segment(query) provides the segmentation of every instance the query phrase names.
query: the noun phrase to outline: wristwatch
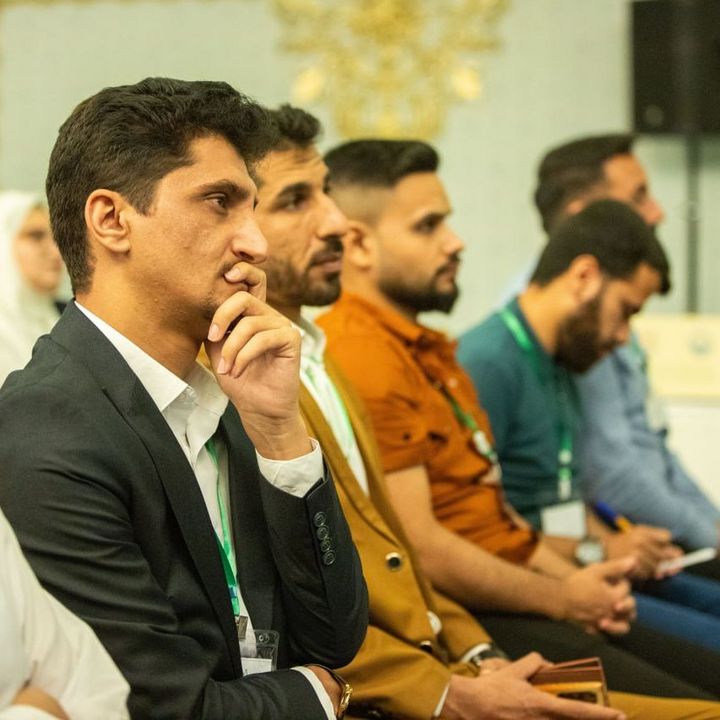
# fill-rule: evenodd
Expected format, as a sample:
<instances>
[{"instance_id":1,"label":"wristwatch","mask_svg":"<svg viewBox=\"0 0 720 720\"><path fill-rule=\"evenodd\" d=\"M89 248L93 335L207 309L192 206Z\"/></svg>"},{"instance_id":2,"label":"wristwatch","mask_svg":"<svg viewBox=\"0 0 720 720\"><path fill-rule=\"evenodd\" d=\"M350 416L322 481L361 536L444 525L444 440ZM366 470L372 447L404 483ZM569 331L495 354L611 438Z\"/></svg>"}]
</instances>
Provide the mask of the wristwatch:
<instances>
[{"instance_id":1,"label":"wristwatch","mask_svg":"<svg viewBox=\"0 0 720 720\"><path fill-rule=\"evenodd\" d=\"M579 541L574 552L574 557L577 563L583 567L592 564L604 561L606 558L606 550L600 538L593 536L587 536Z\"/></svg>"},{"instance_id":2,"label":"wristwatch","mask_svg":"<svg viewBox=\"0 0 720 720\"><path fill-rule=\"evenodd\" d=\"M314 663L315 666L320 667L327 671L335 680L341 688L341 695L336 714L336 718L340 720L344 717L348 708L353 691L352 686L341 676L330 668Z\"/></svg>"},{"instance_id":3,"label":"wristwatch","mask_svg":"<svg viewBox=\"0 0 720 720\"><path fill-rule=\"evenodd\" d=\"M503 650L493 643L491 643L483 647L467 661L478 667L480 667L484 661L493 658L509 659L507 655Z\"/></svg>"}]
</instances>

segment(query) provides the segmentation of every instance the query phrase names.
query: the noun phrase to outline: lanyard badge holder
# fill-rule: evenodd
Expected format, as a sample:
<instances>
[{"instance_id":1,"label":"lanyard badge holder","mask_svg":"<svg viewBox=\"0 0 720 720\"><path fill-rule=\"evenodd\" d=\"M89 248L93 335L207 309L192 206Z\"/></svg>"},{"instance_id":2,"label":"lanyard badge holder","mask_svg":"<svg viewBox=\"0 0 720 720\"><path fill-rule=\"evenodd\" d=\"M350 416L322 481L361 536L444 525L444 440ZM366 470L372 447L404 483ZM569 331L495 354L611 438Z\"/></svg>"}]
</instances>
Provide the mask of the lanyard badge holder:
<instances>
[{"instance_id":1,"label":"lanyard badge holder","mask_svg":"<svg viewBox=\"0 0 720 720\"><path fill-rule=\"evenodd\" d=\"M215 466L217 474L216 490L221 524L222 537L216 536L217 542L234 618L240 650L244 675L268 672L276 669L279 641L279 632L272 630L249 629L249 618L247 611L243 612L240 593L235 570L235 554L230 536L227 510L220 489L220 473L217 449L211 437L205 446Z\"/></svg>"}]
</instances>

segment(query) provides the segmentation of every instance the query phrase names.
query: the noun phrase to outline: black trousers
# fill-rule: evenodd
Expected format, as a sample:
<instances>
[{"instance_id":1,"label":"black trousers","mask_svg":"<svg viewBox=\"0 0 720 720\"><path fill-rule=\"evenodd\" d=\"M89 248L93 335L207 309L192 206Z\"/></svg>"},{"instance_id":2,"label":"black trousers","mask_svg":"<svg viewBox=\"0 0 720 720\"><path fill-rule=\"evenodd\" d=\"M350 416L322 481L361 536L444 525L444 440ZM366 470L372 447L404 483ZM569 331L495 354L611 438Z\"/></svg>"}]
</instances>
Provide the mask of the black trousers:
<instances>
[{"instance_id":1,"label":"black trousers","mask_svg":"<svg viewBox=\"0 0 720 720\"><path fill-rule=\"evenodd\" d=\"M476 617L498 645L514 660L532 651L538 651L547 659L555 662L597 656L603 660L608 686L612 690L665 697L715 699L720 695L720 654L664 635L654 630L635 624L630 633L624 636L590 635L577 626L532 615L509 615L498 613L478 613Z\"/></svg>"}]
</instances>

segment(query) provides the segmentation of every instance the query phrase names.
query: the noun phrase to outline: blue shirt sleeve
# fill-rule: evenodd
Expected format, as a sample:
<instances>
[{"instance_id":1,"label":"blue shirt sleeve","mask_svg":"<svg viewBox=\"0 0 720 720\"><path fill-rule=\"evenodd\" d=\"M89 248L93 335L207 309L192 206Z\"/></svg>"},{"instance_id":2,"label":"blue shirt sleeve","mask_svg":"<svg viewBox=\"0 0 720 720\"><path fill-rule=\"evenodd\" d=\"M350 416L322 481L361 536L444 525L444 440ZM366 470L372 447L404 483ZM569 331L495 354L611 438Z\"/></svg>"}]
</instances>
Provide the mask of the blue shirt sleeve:
<instances>
[{"instance_id":1,"label":"blue shirt sleeve","mask_svg":"<svg viewBox=\"0 0 720 720\"><path fill-rule=\"evenodd\" d=\"M647 385L642 370L628 358L629 349L622 347L575 380L583 416L581 446L581 480L586 499L592 502L604 500L617 511L636 521L667 528L673 533L674 539L691 549L718 545L718 524L720 513L685 472L677 459L666 447L664 432L651 429L646 412Z\"/></svg>"}]
</instances>

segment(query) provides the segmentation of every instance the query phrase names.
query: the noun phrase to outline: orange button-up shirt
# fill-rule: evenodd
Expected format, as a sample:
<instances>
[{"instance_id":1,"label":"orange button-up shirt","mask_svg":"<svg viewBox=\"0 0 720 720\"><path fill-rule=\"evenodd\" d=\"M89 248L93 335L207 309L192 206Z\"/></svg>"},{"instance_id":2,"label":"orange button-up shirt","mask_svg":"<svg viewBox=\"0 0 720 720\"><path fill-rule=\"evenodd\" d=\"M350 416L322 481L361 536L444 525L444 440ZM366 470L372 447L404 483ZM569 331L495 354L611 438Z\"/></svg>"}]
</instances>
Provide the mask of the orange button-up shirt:
<instances>
[{"instance_id":1,"label":"orange button-up shirt","mask_svg":"<svg viewBox=\"0 0 720 720\"><path fill-rule=\"evenodd\" d=\"M448 398L448 392L465 413L470 413L481 430L492 440L488 418L478 403L472 383L455 358L456 344L443 335L408 320L398 313L381 308L349 293L344 293L332 309L317 320L327 334L329 351L366 403L372 418L386 473L424 464L429 476L435 516L445 526L494 554L516 563L525 563L538 544L534 532L520 523L506 507L501 486L494 481L491 462L475 448L472 430L459 419Z\"/></svg>"}]
</instances>

